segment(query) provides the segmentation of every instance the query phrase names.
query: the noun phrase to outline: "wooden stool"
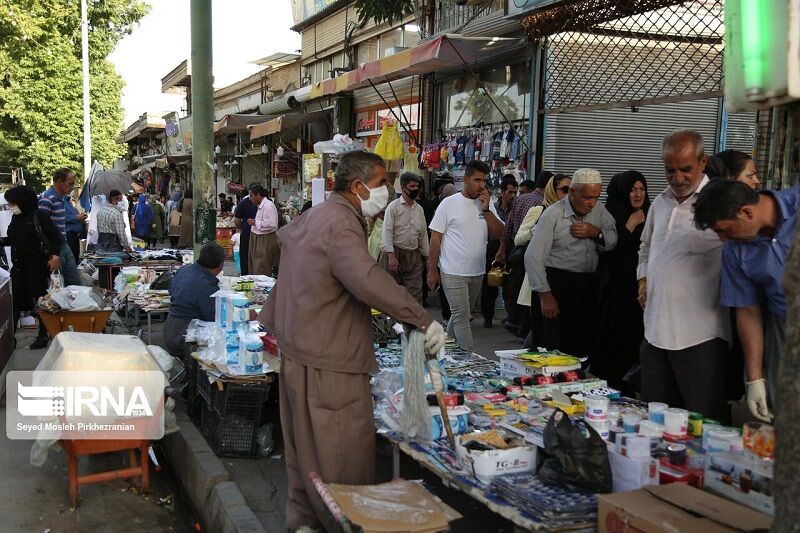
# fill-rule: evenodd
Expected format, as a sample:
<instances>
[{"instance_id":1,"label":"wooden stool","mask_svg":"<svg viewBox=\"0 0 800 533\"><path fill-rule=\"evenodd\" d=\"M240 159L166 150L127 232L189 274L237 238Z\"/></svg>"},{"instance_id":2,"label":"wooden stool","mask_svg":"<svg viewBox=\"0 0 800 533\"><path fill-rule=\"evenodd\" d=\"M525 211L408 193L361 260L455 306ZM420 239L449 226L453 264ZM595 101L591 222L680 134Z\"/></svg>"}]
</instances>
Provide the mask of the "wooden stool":
<instances>
[{"instance_id":1,"label":"wooden stool","mask_svg":"<svg viewBox=\"0 0 800 533\"><path fill-rule=\"evenodd\" d=\"M149 491L149 461L148 452L150 440L60 440L60 444L67 454L69 478L69 494L72 507L77 509L78 503L78 491L80 485L101 482L121 478L141 477L141 491ZM129 467L81 476L78 473L78 457L128 450ZM137 451L140 457L137 465Z\"/></svg>"}]
</instances>

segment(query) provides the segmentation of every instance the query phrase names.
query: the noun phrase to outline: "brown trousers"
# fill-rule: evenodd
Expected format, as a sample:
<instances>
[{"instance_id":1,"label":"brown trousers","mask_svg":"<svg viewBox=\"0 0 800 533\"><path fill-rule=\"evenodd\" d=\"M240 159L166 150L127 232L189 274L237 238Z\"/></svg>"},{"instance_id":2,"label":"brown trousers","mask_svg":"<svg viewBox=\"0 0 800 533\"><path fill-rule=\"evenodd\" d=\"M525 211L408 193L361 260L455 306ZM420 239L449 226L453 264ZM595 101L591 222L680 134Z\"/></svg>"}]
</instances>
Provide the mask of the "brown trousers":
<instances>
[{"instance_id":1,"label":"brown trousers","mask_svg":"<svg viewBox=\"0 0 800 533\"><path fill-rule=\"evenodd\" d=\"M281 425L283 434L288 482L288 496L286 516L286 527L291 530L304 526L317 528L321 523L327 531L339 531L337 524L318 495L309 478L310 472L317 472L325 483L356 484L375 484L375 429L369 375L334 372L310 367L294 362L283 354L279 381Z\"/></svg>"},{"instance_id":2,"label":"brown trousers","mask_svg":"<svg viewBox=\"0 0 800 533\"><path fill-rule=\"evenodd\" d=\"M279 252L279 244L275 232L264 235L258 235L252 232L249 239L248 262L248 273L252 275L260 275L273 276L273 266L276 265Z\"/></svg>"},{"instance_id":3,"label":"brown trousers","mask_svg":"<svg viewBox=\"0 0 800 533\"><path fill-rule=\"evenodd\" d=\"M388 254L382 251L379 258L379 264L383 269L392 274L398 284L406 288L409 293L420 303L422 303L422 276L424 267L422 257L419 249L413 250L406 250L401 248L395 247L395 255L399 265L398 270L393 274L389 269L389 258Z\"/></svg>"}]
</instances>

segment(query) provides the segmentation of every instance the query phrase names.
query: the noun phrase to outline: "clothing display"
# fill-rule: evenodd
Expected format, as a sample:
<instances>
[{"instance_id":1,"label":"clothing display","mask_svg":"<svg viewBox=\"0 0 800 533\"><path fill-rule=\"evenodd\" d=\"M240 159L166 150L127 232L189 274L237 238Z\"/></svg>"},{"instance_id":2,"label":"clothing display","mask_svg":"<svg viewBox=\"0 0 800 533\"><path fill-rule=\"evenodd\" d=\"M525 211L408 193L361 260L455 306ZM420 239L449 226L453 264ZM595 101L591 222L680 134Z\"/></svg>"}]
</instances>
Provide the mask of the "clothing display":
<instances>
[{"instance_id":1,"label":"clothing display","mask_svg":"<svg viewBox=\"0 0 800 533\"><path fill-rule=\"evenodd\" d=\"M507 173L518 173L518 181L522 181L527 165L528 152L524 149L527 133L527 121L523 121L516 125L516 131L507 125L499 124L483 127L459 127L446 130L446 136L437 142L428 144L423 147L420 162L421 167L431 171L446 169L452 171L462 168L467 163L474 160L479 160L489 163L493 170L494 186L498 185L503 175Z\"/></svg>"}]
</instances>

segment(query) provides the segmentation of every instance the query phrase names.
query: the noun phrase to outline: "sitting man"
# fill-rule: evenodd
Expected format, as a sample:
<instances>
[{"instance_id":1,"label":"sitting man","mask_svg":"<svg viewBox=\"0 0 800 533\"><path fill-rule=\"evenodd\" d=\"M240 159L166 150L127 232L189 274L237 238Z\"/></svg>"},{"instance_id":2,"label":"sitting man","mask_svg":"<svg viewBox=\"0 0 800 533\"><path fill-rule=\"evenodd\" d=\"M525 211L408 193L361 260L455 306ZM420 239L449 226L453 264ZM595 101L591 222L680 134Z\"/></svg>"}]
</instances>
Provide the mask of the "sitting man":
<instances>
[{"instance_id":1,"label":"sitting man","mask_svg":"<svg viewBox=\"0 0 800 533\"><path fill-rule=\"evenodd\" d=\"M210 322L215 321L215 301L210 296L219 290L219 280L217 276L222 272L225 259L224 249L215 243L209 243L202 246L196 263L182 267L176 273L170 284L169 292L171 301L167 320L164 329L164 337L166 348L170 354L181 359L185 362L188 355L185 348L184 338L190 321L194 319Z\"/></svg>"}]
</instances>

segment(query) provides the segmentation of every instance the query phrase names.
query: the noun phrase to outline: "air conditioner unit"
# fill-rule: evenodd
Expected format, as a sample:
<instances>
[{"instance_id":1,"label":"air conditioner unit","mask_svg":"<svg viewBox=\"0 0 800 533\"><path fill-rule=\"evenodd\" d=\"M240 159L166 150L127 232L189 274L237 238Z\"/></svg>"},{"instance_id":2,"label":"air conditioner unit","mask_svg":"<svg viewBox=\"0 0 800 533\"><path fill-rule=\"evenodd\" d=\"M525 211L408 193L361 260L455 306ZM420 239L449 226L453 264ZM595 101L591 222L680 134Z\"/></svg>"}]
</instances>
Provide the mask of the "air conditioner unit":
<instances>
[{"instance_id":1,"label":"air conditioner unit","mask_svg":"<svg viewBox=\"0 0 800 533\"><path fill-rule=\"evenodd\" d=\"M408 49L408 47L396 46L392 47L389 47L385 49L383 53L383 57L387 57L391 56Z\"/></svg>"}]
</instances>

